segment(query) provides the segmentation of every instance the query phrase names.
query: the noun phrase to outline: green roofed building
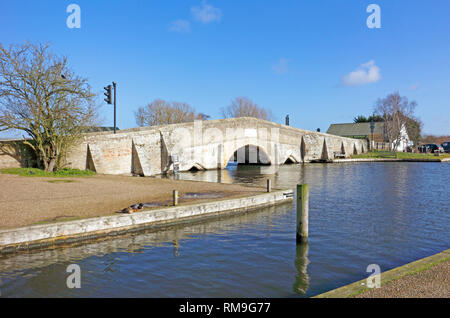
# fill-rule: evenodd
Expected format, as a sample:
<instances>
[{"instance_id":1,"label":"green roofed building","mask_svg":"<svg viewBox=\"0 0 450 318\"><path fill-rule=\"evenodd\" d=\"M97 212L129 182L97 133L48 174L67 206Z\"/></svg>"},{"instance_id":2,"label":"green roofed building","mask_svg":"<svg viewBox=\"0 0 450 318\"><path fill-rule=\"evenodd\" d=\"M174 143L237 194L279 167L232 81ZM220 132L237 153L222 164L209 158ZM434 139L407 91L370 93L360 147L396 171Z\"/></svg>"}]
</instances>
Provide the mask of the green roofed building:
<instances>
[{"instance_id":1,"label":"green roofed building","mask_svg":"<svg viewBox=\"0 0 450 318\"><path fill-rule=\"evenodd\" d=\"M372 144L375 149L390 149L389 140L386 133L386 129L385 122L374 122L374 130L372 135L370 127L371 122L363 122L361 123L351 123L335 124L331 124L327 132L329 134L345 137L359 139L367 139ZM398 144L397 151L405 151L411 144L409 137L405 128L402 128L400 140Z\"/></svg>"},{"instance_id":2,"label":"green roofed building","mask_svg":"<svg viewBox=\"0 0 450 318\"><path fill-rule=\"evenodd\" d=\"M368 139L372 140L372 136L370 126L370 122L364 122L362 123L350 123L336 124L332 124L327 131L327 133L344 137L360 139ZM385 137L385 122L375 122L374 127L373 140L377 142L384 142L388 141Z\"/></svg>"}]
</instances>

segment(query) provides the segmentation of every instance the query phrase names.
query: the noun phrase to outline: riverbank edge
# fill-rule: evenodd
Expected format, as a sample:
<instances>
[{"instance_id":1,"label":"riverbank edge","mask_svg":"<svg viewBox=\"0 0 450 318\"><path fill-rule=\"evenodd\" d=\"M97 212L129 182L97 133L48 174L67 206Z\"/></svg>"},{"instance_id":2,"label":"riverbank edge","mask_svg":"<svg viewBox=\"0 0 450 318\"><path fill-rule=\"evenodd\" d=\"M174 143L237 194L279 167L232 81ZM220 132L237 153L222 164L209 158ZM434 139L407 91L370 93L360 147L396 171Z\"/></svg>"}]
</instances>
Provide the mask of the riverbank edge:
<instances>
[{"instance_id":1,"label":"riverbank edge","mask_svg":"<svg viewBox=\"0 0 450 318\"><path fill-rule=\"evenodd\" d=\"M36 225L12 229L0 230L0 255L36 249L50 248L55 246L96 239L108 236L115 236L135 232L154 227L163 227L170 226L180 223L185 223L223 214L245 212L256 209L285 203L293 200L294 193L292 189L285 189L251 196L182 205L140 212L132 214L124 214L107 216L71 221L40 225Z\"/></svg>"},{"instance_id":2,"label":"riverbank edge","mask_svg":"<svg viewBox=\"0 0 450 318\"><path fill-rule=\"evenodd\" d=\"M352 159L341 159L319 160L314 160L310 162L313 163L342 163L363 162L434 162L432 163L441 162L450 162L450 158L434 159L421 159L419 158L415 159L411 159L379 158L354 158Z\"/></svg>"},{"instance_id":3,"label":"riverbank edge","mask_svg":"<svg viewBox=\"0 0 450 318\"><path fill-rule=\"evenodd\" d=\"M382 273L380 274L381 284L381 289L386 284L395 280L400 279L403 277L417 273L427 269L437 264L450 260L450 248L439 253L429 256ZM370 290L366 285L366 278L361 280L341 287L312 297L313 298L348 298L356 296Z\"/></svg>"}]
</instances>

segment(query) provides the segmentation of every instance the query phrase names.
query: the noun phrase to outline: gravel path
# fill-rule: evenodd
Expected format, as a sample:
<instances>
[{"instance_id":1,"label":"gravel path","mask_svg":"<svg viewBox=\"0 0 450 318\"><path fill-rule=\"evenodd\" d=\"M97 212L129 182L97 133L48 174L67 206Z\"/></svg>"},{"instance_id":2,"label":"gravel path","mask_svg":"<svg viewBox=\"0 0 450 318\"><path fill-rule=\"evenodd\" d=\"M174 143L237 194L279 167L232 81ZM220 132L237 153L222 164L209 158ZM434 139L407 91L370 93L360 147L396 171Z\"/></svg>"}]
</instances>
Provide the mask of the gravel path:
<instances>
[{"instance_id":1,"label":"gravel path","mask_svg":"<svg viewBox=\"0 0 450 318\"><path fill-rule=\"evenodd\" d=\"M373 289L355 297L358 298L450 298L450 260L449 260L433 266L427 270L403 277L397 280L392 281L377 289Z\"/></svg>"},{"instance_id":2,"label":"gravel path","mask_svg":"<svg viewBox=\"0 0 450 318\"><path fill-rule=\"evenodd\" d=\"M111 215L133 204L140 203L155 203L170 204L173 190L178 190L180 195L191 192L200 193L212 193L221 198L253 195L264 192L265 188L248 187L237 185L187 181L176 181L167 179L98 175L92 177L76 178L53 178L25 177L14 175L0 174L0 229L11 228L30 225L40 222L50 222L66 220L76 218L84 218ZM211 199L199 199L194 197L187 199L179 199L180 204L188 202L200 202L211 201ZM72 180L70 183L62 182Z\"/></svg>"}]
</instances>

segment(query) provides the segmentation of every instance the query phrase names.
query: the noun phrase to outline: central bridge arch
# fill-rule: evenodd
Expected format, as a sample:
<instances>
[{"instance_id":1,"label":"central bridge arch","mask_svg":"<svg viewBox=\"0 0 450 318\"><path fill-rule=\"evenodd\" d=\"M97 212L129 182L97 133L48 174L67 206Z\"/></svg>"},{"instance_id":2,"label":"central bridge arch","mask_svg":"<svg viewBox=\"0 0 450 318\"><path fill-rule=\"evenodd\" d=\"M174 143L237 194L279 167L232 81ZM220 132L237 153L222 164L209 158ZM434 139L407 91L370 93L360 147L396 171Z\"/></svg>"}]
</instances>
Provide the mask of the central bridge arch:
<instances>
[{"instance_id":1,"label":"central bridge arch","mask_svg":"<svg viewBox=\"0 0 450 318\"><path fill-rule=\"evenodd\" d=\"M236 149L233 153L225 162L225 168L230 162L234 162L239 165L271 165L272 162L267 152L262 146L258 146L253 144L247 144Z\"/></svg>"}]
</instances>

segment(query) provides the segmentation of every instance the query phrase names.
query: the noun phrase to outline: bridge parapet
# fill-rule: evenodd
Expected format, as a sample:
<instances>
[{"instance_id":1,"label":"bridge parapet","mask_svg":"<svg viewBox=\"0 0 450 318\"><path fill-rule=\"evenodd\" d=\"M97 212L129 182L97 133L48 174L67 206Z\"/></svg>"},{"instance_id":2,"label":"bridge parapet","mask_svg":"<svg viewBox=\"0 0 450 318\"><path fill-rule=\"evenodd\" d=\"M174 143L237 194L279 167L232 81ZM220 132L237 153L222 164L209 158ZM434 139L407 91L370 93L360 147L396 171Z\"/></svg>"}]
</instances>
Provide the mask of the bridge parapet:
<instances>
[{"instance_id":1,"label":"bridge parapet","mask_svg":"<svg viewBox=\"0 0 450 318\"><path fill-rule=\"evenodd\" d=\"M87 133L81 142L70 151L67 157L67 164L73 168L94 170L106 174L133 174L149 176L170 172L174 169L171 156L177 155L179 162L179 171L186 171L192 169L224 169L230 160L236 158L241 162L270 164L275 166L289 162L300 163L320 159L332 159L333 152L342 152L347 157L355 152L359 153L367 151L366 140L351 139L297 128L254 118L245 117L218 120L202 121L169 125L121 130L114 134L110 132Z\"/></svg>"}]
</instances>

